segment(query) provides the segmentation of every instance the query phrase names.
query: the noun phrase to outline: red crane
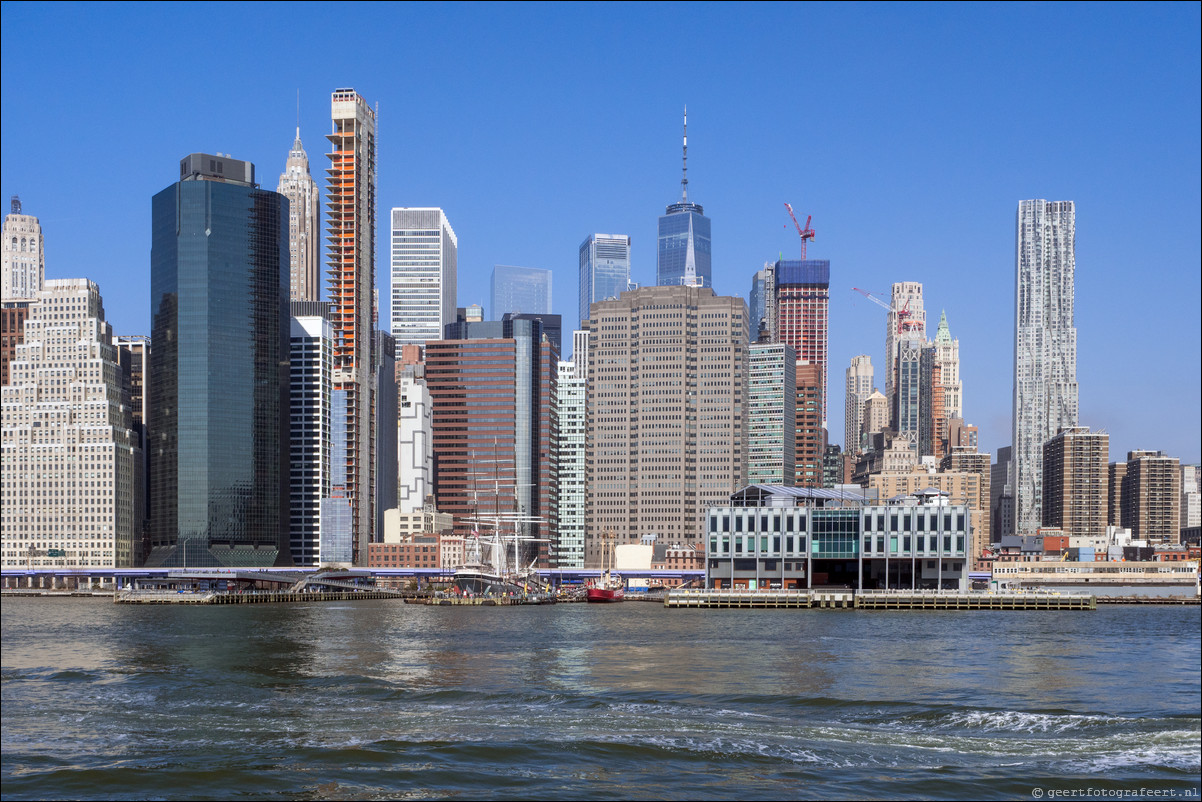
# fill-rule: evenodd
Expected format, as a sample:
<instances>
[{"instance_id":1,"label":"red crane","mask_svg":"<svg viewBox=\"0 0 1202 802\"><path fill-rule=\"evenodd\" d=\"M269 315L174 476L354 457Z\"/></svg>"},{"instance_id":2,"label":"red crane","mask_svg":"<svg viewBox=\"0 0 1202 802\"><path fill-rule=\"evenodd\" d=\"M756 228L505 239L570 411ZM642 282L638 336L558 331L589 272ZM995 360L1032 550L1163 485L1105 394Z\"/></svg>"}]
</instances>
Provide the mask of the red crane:
<instances>
[{"instance_id":1,"label":"red crane","mask_svg":"<svg viewBox=\"0 0 1202 802\"><path fill-rule=\"evenodd\" d=\"M807 222L804 229L799 223L790 204L786 201L784 204L798 231L801 243L801 260L806 260L807 256L807 241L815 238L815 231L809 226L813 215L807 216Z\"/></svg>"},{"instance_id":2,"label":"red crane","mask_svg":"<svg viewBox=\"0 0 1202 802\"><path fill-rule=\"evenodd\" d=\"M906 302L901 310L897 310L898 324L898 334L911 331L923 331L923 326L918 320L910 321L911 313L909 309L909 297ZM894 311L891 305L883 301L868 291L853 286L853 290L863 295L871 301L880 306L888 311Z\"/></svg>"}]
</instances>

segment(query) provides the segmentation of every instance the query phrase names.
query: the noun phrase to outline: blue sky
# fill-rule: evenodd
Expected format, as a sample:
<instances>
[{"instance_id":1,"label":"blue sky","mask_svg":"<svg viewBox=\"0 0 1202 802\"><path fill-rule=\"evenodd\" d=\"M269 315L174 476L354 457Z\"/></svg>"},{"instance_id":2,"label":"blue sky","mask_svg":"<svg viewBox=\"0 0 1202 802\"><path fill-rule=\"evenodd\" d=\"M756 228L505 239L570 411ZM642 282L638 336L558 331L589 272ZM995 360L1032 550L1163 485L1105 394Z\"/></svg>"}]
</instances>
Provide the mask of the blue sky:
<instances>
[{"instance_id":1,"label":"blue sky","mask_svg":"<svg viewBox=\"0 0 1202 802\"><path fill-rule=\"evenodd\" d=\"M255 162L260 183L274 189L294 135L299 89L301 134L318 180L324 183L331 90L350 85L380 107L377 253L386 255L388 209L393 206L443 206L459 239L459 304L488 303L488 277L494 263L553 269L556 313L575 315L577 249L590 231L632 236L634 280L654 283L656 217L679 197L681 108L689 104L690 197L712 218L714 282L718 293L746 296L754 270L799 246L782 202L815 219L811 257L831 259L829 414L832 442L842 442L843 372L852 355L868 353L883 388L884 312L852 291L853 285L886 294L893 281L923 281L931 330L944 308L961 349L965 412L989 452L1009 442L1013 363L1014 217L1020 199L1075 200L1078 214L1076 296L1082 424L1110 431L1112 459L1136 448L1156 448L1194 463L1200 459L1200 75L1200 4L662 5L121 4L3 3L2 190L41 218L47 241L47 277L89 277L99 282L114 330L125 335L149 331L150 198L174 180L177 160L191 151L222 152ZM387 262L377 260L383 320L387 320Z\"/></svg>"}]
</instances>

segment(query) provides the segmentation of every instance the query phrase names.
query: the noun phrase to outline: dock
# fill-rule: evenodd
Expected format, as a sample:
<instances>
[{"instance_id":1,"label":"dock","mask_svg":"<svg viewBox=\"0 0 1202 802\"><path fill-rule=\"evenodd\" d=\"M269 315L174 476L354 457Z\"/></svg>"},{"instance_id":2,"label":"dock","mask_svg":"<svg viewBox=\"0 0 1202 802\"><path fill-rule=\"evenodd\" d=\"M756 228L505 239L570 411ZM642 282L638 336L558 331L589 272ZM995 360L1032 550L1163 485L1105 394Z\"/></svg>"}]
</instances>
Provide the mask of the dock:
<instances>
[{"instance_id":1,"label":"dock","mask_svg":"<svg viewBox=\"0 0 1202 802\"><path fill-rule=\"evenodd\" d=\"M208 605L231 604L303 603L376 599L399 599L404 597L400 591L380 590L352 591L304 591L298 592L280 591L230 592L213 591L209 592L147 591L122 591L112 596L115 604L167 604Z\"/></svg>"},{"instance_id":2,"label":"dock","mask_svg":"<svg viewBox=\"0 0 1202 802\"><path fill-rule=\"evenodd\" d=\"M718 590L681 590L669 592L664 600L664 607L716 609L730 608L795 609L931 610L1095 610L1098 600L1090 594L1029 591L1010 592L966 591L924 591L776 590L722 589Z\"/></svg>"}]
</instances>

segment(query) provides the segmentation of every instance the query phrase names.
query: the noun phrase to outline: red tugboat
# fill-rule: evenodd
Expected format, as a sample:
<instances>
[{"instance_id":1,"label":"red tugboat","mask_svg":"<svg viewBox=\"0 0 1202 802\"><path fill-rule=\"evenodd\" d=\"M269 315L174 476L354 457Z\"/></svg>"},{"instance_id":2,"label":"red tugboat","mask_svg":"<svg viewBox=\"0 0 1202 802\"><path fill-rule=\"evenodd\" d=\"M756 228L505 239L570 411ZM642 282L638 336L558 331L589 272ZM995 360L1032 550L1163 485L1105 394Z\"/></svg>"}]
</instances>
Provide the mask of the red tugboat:
<instances>
[{"instance_id":1,"label":"red tugboat","mask_svg":"<svg viewBox=\"0 0 1202 802\"><path fill-rule=\"evenodd\" d=\"M586 600L590 603L602 603L621 602L624 598L624 583L621 577L612 573L615 534L611 531L605 531L602 536L605 542L603 549L603 570L601 576L586 589Z\"/></svg>"}]
</instances>

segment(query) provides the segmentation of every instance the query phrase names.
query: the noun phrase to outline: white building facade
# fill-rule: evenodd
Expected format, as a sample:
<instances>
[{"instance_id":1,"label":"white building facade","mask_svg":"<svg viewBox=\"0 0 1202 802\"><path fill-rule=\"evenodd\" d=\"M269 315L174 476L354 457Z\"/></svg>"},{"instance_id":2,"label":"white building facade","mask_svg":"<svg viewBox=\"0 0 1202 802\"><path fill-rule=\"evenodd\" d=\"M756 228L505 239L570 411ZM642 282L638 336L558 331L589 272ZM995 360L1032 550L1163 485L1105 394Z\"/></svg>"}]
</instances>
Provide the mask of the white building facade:
<instances>
[{"instance_id":1,"label":"white building facade","mask_svg":"<svg viewBox=\"0 0 1202 802\"><path fill-rule=\"evenodd\" d=\"M577 360L559 362L556 403L559 431L558 468L557 472L558 494L558 528L557 541L554 545L553 564L560 568L584 568L587 501L585 490L586 476L586 440L587 418L586 396L587 378L587 344L582 355L577 345Z\"/></svg>"},{"instance_id":2,"label":"white building facade","mask_svg":"<svg viewBox=\"0 0 1202 802\"><path fill-rule=\"evenodd\" d=\"M10 214L5 217L3 228L3 242L0 251L0 282L2 286L0 300L4 301L34 299L43 287L45 270L44 255L44 241L41 226L37 217L23 214L20 199L15 196L11 199Z\"/></svg>"},{"instance_id":3,"label":"white building facade","mask_svg":"<svg viewBox=\"0 0 1202 802\"><path fill-rule=\"evenodd\" d=\"M413 344L423 345L426 341L443 339L445 325L456 321L457 275L457 238L443 210L435 207L398 207L391 210L391 331L398 346Z\"/></svg>"},{"instance_id":4,"label":"white building facade","mask_svg":"<svg viewBox=\"0 0 1202 802\"><path fill-rule=\"evenodd\" d=\"M1074 320L1075 244L1075 204L1071 201L1024 200L1018 204L1016 228L1016 297L1014 363L1013 440L1015 520L1016 534L1033 534L1042 524L1042 446L1061 429L1078 426L1077 342Z\"/></svg>"},{"instance_id":5,"label":"white building facade","mask_svg":"<svg viewBox=\"0 0 1202 802\"><path fill-rule=\"evenodd\" d=\"M398 487L397 508L401 514L412 514L422 511L427 496L433 494L434 459L433 448L433 409L431 395L420 366L412 365L403 367L398 384Z\"/></svg>"},{"instance_id":6,"label":"white building facade","mask_svg":"<svg viewBox=\"0 0 1202 802\"><path fill-rule=\"evenodd\" d=\"M319 301L321 296L320 255L321 236L319 222L320 193L317 184L311 175L308 158L301 141L299 127L276 191L288 198L289 207L290 301Z\"/></svg>"},{"instance_id":7,"label":"white building facade","mask_svg":"<svg viewBox=\"0 0 1202 802\"><path fill-rule=\"evenodd\" d=\"M321 526L321 501L331 494L333 359L333 329L329 318L328 303L311 302L292 302L290 325L290 525L289 529L292 560L299 567L314 567L320 564Z\"/></svg>"},{"instance_id":8,"label":"white building facade","mask_svg":"<svg viewBox=\"0 0 1202 802\"><path fill-rule=\"evenodd\" d=\"M796 351L785 343L767 344L752 343L749 347L747 459L747 482L759 484L794 485L796 470Z\"/></svg>"},{"instance_id":9,"label":"white building facade","mask_svg":"<svg viewBox=\"0 0 1202 802\"><path fill-rule=\"evenodd\" d=\"M861 436L865 403L874 390L874 377L871 359L868 355L859 355L852 358L851 362L845 373L845 416L844 453L857 454L863 450Z\"/></svg>"},{"instance_id":10,"label":"white building facade","mask_svg":"<svg viewBox=\"0 0 1202 802\"><path fill-rule=\"evenodd\" d=\"M48 280L31 307L23 341L10 364L10 384L2 388L2 438L0 442L3 567L132 567L136 553L141 453L111 327L106 323L98 285L86 279Z\"/></svg>"}]
</instances>

